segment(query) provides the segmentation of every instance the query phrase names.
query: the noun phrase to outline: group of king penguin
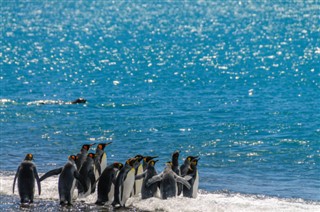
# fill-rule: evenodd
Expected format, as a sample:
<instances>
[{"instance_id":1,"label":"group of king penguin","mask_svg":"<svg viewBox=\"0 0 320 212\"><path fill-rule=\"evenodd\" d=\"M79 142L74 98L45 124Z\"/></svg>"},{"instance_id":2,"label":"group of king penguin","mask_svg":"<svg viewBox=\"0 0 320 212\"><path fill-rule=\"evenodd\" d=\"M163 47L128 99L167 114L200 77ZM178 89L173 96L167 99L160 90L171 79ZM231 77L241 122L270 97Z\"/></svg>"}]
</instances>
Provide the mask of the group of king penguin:
<instances>
[{"instance_id":1,"label":"group of king penguin","mask_svg":"<svg viewBox=\"0 0 320 212\"><path fill-rule=\"evenodd\" d=\"M141 199L145 199L153 197L157 197L164 199L181 195L185 197L196 198L198 192L199 178L197 165L200 158L197 156L189 156L185 159L183 164L179 167L179 157L180 151L173 152L171 161L166 162L165 169L158 175L155 166L157 156L144 156L140 155L127 159L125 163L115 162L107 166L107 155L104 150L106 146L110 145L112 142L98 144L95 153L89 153L89 149L96 144L84 144L77 155L70 155L66 164L62 167L49 171L39 178L37 171L36 166L33 162L33 154L27 154L24 160L19 166L14 178L13 187L13 193L14 193L16 181L18 178L18 188L21 204L28 204L33 203L35 187L35 182L37 183L39 196L41 193L41 184L40 182L53 175L59 175L58 186L60 205L71 205L77 195L74 195L75 188L78 188L78 197L85 197L93 193L97 190L97 197L96 204L101 205L110 204L115 207L124 207L128 199L133 196L141 195Z\"/></svg>"}]
</instances>

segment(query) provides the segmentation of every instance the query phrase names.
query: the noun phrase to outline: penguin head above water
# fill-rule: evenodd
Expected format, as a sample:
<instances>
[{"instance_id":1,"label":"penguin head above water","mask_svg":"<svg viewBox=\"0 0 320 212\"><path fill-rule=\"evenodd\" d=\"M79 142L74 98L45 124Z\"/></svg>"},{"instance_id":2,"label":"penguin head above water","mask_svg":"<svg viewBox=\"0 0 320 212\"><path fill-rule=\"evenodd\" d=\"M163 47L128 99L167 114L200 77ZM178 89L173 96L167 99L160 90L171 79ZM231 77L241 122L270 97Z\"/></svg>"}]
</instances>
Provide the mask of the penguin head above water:
<instances>
[{"instance_id":1,"label":"penguin head above water","mask_svg":"<svg viewBox=\"0 0 320 212\"><path fill-rule=\"evenodd\" d=\"M28 161L32 161L33 159L33 155L30 153L26 154L26 155L24 160Z\"/></svg>"},{"instance_id":2,"label":"penguin head above water","mask_svg":"<svg viewBox=\"0 0 320 212\"><path fill-rule=\"evenodd\" d=\"M71 102L71 104L83 104L87 102L87 100L83 98L79 98Z\"/></svg>"},{"instance_id":3,"label":"penguin head above water","mask_svg":"<svg viewBox=\"0 0 320 212\"><path fill-rule=\"evenodd\" d=\"M97 149L104 150L105 147L112 143L113 142L109 142L105 143L99 143L97 147Z\"/></svg>"}]
</instances>

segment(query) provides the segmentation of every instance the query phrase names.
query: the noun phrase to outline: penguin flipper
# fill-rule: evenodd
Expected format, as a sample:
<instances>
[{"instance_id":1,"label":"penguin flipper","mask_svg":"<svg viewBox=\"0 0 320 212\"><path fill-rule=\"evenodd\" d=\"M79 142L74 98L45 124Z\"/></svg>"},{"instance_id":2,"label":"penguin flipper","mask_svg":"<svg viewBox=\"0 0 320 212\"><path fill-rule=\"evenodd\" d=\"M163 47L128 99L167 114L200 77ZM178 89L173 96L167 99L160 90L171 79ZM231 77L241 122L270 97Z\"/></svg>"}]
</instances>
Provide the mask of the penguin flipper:
<instances>
[{"instance_id":1,"label":"penguin flipper","mask_svg":"<svg viewBox=\"0 0 320 212\"><path fill-rule=\"evenodd\" d=\"M140 174L135 176L135 180L138 180L144 178L147 172L147 170L145 171L144 172Z\"/></svg>"},{"instance_id":2,"label":"penguin flipper","mask_svg":"<svg viewBox=\"0 0 320 212\"><path fill-rule=\"evenodd\" d=\"M80 174L78 171L74 171L74 177L80 182L84 189L84 193L86 193L88 190L88 188L85 180Z\"/></svg>"},{"instance_id":3,"label":"penguin flipper","mask_svg":"<svg viewBox=\"0 0 320 212\"><path fill-rule=\"evenodd\" d=\"M38 188L38 192L40 196L41 193L41 186L40 181L36 167L35 166L33 170L35 175L35 176Z\"/></svg>"},{"instance_id":4,"label":"penguin flipper","mask_svg":"<svg viewBox=\"0 0 320 212\"><path fill-rule=\"evenodd\" d=\"M183 178L188 181L192 179L195 174L189 174L191 175L187 175L184 177Z\"/></svg>"},{"instance_id":5,"label":"penguin flipper","mask_svg":"<svg viewBox=\"0 0 320 212\"><path fill-rule=\"evenodd\" d=\"M61 167L62 168L55 169L48 172L43 175L39 180L40 182L47 178L51 176L60 174L61 173L63 168Z\"/></svg>"},{"instance_id":6,"label":"penguin flipper","mask_svg":"<svg viewBox=\"0 0 320 212\"><path fill-rule=\"evenodd\" d=\"M147 181L146 186L148 187L153 184L162 180L163 176L163 174L159 174L159 175L154 176Z\"/></svg>"},{"instance_id":7,"label":"penguin flipper","mask_svg":"<svg viewBox=\"0 0 320 212\"><path fill-rule=\"evenodd\" d=\"M16 180L19 174L20 168L20 166L19 166L15 175L13 185L13 194L14 192Z\"/></svg>"},{"instance_id":8,"label":"penguin flipper","mask_svg":"<svg viewBox=\"0 0 320 212\"><path fill-rule=\"evenodd\" d=\"M187 180L186 179L179 176L176 176L177 183L178 182L182 184L188 188L189 190L191 187L191 186Z\"/></svg>"}]
</instances>

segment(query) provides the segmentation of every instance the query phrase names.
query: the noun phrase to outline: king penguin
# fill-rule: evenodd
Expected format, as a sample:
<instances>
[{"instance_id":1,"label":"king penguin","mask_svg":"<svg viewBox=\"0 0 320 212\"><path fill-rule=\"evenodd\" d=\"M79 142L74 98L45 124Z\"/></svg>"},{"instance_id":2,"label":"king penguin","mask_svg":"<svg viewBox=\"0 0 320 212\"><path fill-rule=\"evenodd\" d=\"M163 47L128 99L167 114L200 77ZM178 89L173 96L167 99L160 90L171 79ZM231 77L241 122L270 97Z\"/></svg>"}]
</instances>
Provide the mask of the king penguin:
<instances>
[{"instance_id":1,"label":"king penguin","mask_svg":"<svg viewBox=\"0 0 320 212\"><path fill-rule=\"evenodd\" d=\"M81 183L85 190L87 190L86 183L77 170L77 168L75 162L77 160L77 156L73 155L69 156L68 161L63 167L49 171L40 178L40 181L44 180L47 178L51 176L60 174L58 182L58 187L60 203L61 205L65 205L67 203L68 205L72 205L72 199L74 190L76 183L76 178Z\"/></svg>"},{"instance_id":2,"label":"king penguin","mask_svg":"<svg viewBox=\"0 0 320 212\"><path fill-rule=\"evenodd\" d=\"M191 161L190 167L187 173L187 175L193 177L188 181L192 187L189 189L184 186L183 189L183 196L185 197L196 198L198 193L199 180L199 176L197 166L198 162L200 159L201 158L196 158Z\"/></svg>"},{"instance_id":3,"label":"king penguin","mask_svg":"<svg viewBox=\"0 0 320 212\"><path fill-rule=\"evenodd\" d=\"M166 199L171 197L175 197L177 194L177 182L181 183L190 189L190 185L187 180L191 179L189 178L183 178L177 175L172 169L172 162L170 161L166 163L166 166L163 172L149 179L146 185L149 186L157 182L160 182L160 194L162 199Z\"/></svg>"},{"instance_id":4,"label":"king penguin","mask_svg":"<svg viewBox=\"0 0 320 212\"><path fill-rule=\"evenodd\" d=\"M146 185L149 179L153 178L152 177L157 175L157 172L155 168L155 163L159 160L151 160L153 159L149 160L145 171L141 174L136 176L136 179L143 179L142 187L141 188L141 198L144 199L155 197L157 193L158 189L158 183L155 183L149 186Z\"/></svg>"},{"instance_id":5,"label":"king penguin","mask_svg":"<svg viewBox=\"0 0 320 212\"><path fill-rule=\"evenodd\" d=\"M185 160L183 164L180 167L180 176L182 177L186 176L189 169L190 169L191 161L196 158L198 158L198 156L188 156ZM181 190L178 191L178 195L180 195L182 192L182 188L181 186Z\"/></svg>"},{"instance_id":6,"label":"king penguin","mask_svg":"<svg viewBox=\"0 0 320 212\"><path fill-rule=\"evenodd\" d=\"M107 155L105 151L104 152L105 147L111 144L113 142L108 142L106 143L99 143L96 149L95 164L95 171L96 179L98 179L98 178L107 166Z\"/></svg>"},{"instance_id":7,"label":"king penguin","mask_svg":"<svg viewBox=\"0 0 320 212\"><path fill-rule=\"evenodd\" d=\"M81 152L77 154L76 166L78 171L80 170L82 165L86 160L88 152L91 146L95 145L95 143L91 144L86 144L82 145L82 147L80 151Z\"/></svg>"},{"instance_id":8,"label":"king penguin","mask_svg":"<svg viewBox=\"0 0 320 212\"><path fill-rule=\"evenodd\" d=\"M77 185L78 190L81 197L85 197L92 193L94 193L96 186L96 178L94 172L94 162L95 154L91 153L90 152L87 156L86 161L83 163L81 168L79 172L82 177L86 183L87 190L85 190L83 186L79 183Z\"/></svg>"},{"instance_id":9,"label":"king penguin","mask_svg":"<svg viewBox=\"0 0 320 212\"><path fill-rule=\"evenodd\" d=\"M106 167L98 180L97 193L97 200L95 204L100 205L108 204L113 202L114 198L114 192L115 188L116 177L119 171L123 168L123 164L121 163L116 162Z\"/></svg>"},{"instance_id":10,"label":"king penguin","mask_svg":"<svg viewBox=\"0 0 320 212\"><path fill-rule=\"evenodd\" d=\"M172 157L172 170L179 176L181 176L179 165L179 159L180 151L176 150L177 151L173 152ZM178 195L180 195L182 190L182 184L178 183L177 182L178 191Z\"/></svg>"},{"instance_id":11,"label":"king penguin","mask_svg":"<svg viewBox=\"0 0 320 212\"><path fill-rule=\"evenodd\" d=\"M113 206L120 205L120 207L125 207L125 204L129 197L133 189L135 178L135 169L134 167L138 162L136 158L131 158L126 161L126 162L124 166L120 171L117 177L115 187L115 193L114 200L112 204Z\"/></svg>"},{"instance_id":12,"label":"king penguin","mask_svg":"<svg viewBox=\"0 0 320 212\"><path fill-rule=\"evenodd\" d=\"M141 160L142 161L144 157L141 155L136 155L135 158L136 158L136 162L134 163L135 175L135 176L139 175L143 173L143 165L141 164ZM140 192L141 194L142 180L142 179L136 179L134 183L134 184L131 196L137 196Z\"/></svg>"},{"instance_id":13,"label":"king penguin","mask_svg":"<svg viewBox=\"0 0 320 212\"><path fill-rule=\"evenodd\" d=\"M143 168L143 172L144 171L147 169L148 163L149 161L154 159L158 157L159 156L145 156L144 155L142 164Z\"/></svg>"},{"instance_id":14,"label":"king penguin","mask_svg":"<svg viewBox=\"0 0 320 212\"><path fill-rule=\"evenodd\" d=\"M33 203L34 195L35 180L37 183L39 196L41 192L40 178L39 180L39 178L35 164L32 162L33 158L33 154L27 154L23 162L22 162L18 168L14 178L13 187L13 194L14 192L16 179L18 178L18 188L20 199L22 204Z\"/></svg>"}]
</instances>

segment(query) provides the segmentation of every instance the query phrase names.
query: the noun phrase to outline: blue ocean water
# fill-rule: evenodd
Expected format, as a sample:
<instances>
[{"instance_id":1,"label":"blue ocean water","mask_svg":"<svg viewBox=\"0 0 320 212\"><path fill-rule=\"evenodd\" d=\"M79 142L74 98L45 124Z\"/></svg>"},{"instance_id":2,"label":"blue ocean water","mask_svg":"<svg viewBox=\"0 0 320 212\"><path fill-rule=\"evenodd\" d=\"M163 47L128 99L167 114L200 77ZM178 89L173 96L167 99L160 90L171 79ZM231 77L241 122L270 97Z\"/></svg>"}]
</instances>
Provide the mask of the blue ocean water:
<instances>
[{"instance_id":1,"label":"blue ocean water","mask_svg":"<svg viewBox=\"0 0 320 212\"><path fill-rule=\"evenodd\" d=\"M82 144L110 141L114 142L107 149L109 161L123 161L137 154L159 156L158 170L162 169L174 150L181 150L181 162L189 155L199 155L200 189L209 192L229 192L285 198L297 198L319 202L320 198L320 46L319 15L320 5L318 1L221 1L49 1L23 0L15 1L3 0L1 4L0 74L1 145L0 152L2 156L0 172L4 176L12 176L26 153L33 153L40 173L62 166L68 155L78 153ZM87 99L88 103L76 105L63 104L80 97Z\"/></svg>"}]
</instances>

